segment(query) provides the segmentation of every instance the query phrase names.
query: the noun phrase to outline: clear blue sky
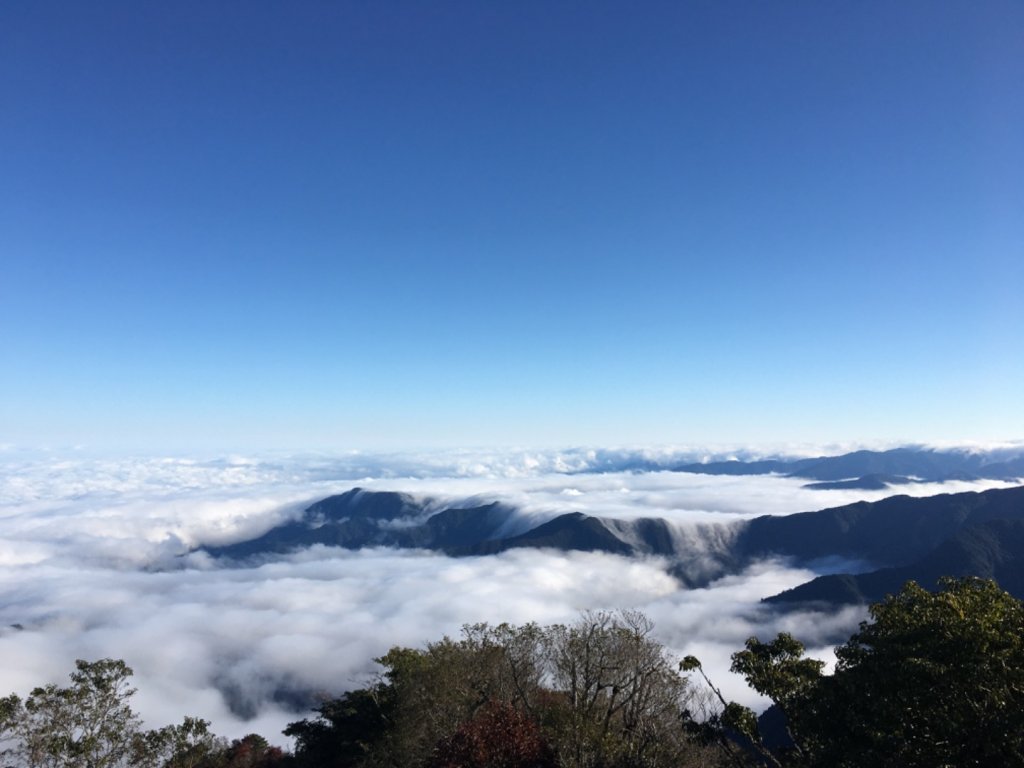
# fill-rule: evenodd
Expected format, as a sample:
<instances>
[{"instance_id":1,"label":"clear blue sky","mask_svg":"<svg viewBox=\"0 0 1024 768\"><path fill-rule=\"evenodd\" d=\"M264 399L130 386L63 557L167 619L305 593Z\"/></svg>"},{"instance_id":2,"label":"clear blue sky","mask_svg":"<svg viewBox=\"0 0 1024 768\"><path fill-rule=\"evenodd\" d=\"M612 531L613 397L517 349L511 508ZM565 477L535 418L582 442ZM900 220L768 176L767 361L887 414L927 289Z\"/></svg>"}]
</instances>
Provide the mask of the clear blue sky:
<instances>
[{"instance_id":1,"label":"clear blue sky","mask_svg":"<svg viewBox=\"0 0 1024 768\"><path fill-rule=\"evenodd\" d=\"M0 4L0 443L158 450L740 441L1022 438L1024 429L1024 5L1019 2L209 2L12 2Z\"/></svg>"}]
</instances>

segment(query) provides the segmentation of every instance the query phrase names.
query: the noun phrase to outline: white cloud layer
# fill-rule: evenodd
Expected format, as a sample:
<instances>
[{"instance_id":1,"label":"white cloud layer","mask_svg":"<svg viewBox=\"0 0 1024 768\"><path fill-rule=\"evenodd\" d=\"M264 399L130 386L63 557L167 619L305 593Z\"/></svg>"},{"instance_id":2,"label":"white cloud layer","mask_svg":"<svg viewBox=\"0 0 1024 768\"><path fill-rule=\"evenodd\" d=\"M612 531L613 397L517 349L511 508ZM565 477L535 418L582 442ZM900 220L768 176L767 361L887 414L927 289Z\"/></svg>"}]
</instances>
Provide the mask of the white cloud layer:
<instances>
[{"instance_id":1,"label":"white cloud layer","mask_svg":"<svg viewBox=\"0 0 1024 768\"><path fill-rule=\"evenodd\" d=\"M220 544L248 538L301 511L310 501L360 485L446 500L504 500L522 509L520 525L572 510L614 518L663 517L691 527L767 514L785 514L885 496L884 492L810 491L800 481L774 477L714 477L667 472L578 474L590 465L614 468L613 455L582 451L559 454L451 454L429 457L308 456L204 461L179 459L96 460L25 457L0 464L0 627L0 695L50 681L64 682L75 658L123 657L136 671L137 707L151 726L170 723L189 713L210 719L219 733L233 737L257 730L274 741L284 724L299 717L295 701L313 689L333 694L359 683L372 668L371 660L392 645L418 645L473 622L570 621L583 608L639 607L656 621L658 637L679 654L697 654L726 694L753 704L757 698L727 672L728 658L749 635L791 631L827 658L831 642L848 635L862 616L857 608L834 615L769 612L757 600L808 580L814 573L779 562L764 562L703 589L681 590L658 559L630 560L610 555L517 550L490 557L454 559L419 551L314 549L257 567L225 568L201 554L181 555L201 543ZM901 486L914 495L994 487L1001 483ZM636 460L636 453L616 457L620 464ZM688 460L679 453L658 460Z\"/></svg>"}]
</instances>

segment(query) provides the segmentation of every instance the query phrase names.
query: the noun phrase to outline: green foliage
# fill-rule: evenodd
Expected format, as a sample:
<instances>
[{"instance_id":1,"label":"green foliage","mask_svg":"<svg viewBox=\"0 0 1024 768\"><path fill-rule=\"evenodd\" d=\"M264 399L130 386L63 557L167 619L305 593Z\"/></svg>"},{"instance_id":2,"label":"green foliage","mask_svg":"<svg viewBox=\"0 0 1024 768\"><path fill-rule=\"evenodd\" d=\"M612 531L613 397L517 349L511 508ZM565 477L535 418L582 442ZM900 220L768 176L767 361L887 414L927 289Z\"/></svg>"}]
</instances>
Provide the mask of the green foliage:
<instances>
[{"instance_id":1,"label":"green foliage","mask_svg":"<svg viewBox=\"0 0 1024 768\"><path fill-rule=\"evenodd\" d=\"M781 633L770 643L762 643L755 637L749 638L745 644L746 650L733 654L731 671L742 674L754 690L770 697L782 706L798 698L819 681L824 662L803 657L804 645L787 633Z\"/></svg>"},{"instance_id":2,"label":"green foliage","mask_svg":"<svg viewBox=\"0 0 1024 768\"><path fill-rule=\"evenodd\" d=\"M796 756L802 756L801 742L796 735L814 707L814 693L821 681L824 662L804 657L804 645L787 633L780 633L772 642L764 643L753 636L746 641L744 650L733 654L731 671L741 674L755 691L771 698L786 714L788 735L796 746ZM765 756L767 752L761 740L754 713L746 708L731 703L724 713L723 722L752 742L756 750Z\"/></svg>"},{"instance_id":3,"label":"green foliage","mask_svg":"<svg viewBox=\"0 0 1024 768\"><path fill-rule=\"evenodd\" d=\"M389 695L391 689L383 684L369 689L361 689L349 692L336 699L328 700L315 709L318 717L290 723L283 733L295 739L295 760L297 765L312 768L344 768L362 764L374 746L383 742L392 718L393 707Z\"/></svg>"},{"instance_id":4,"label":"green foliage","mask_svg":"<svg viewBox=\"0 0 1024 768\"><path fill-rule=\"evenodd\" d=\"M686 682L660 645L650 637L651 623L638 612L584 614L574 625L466 626L460 640L444 638L421 649L395 648L378 660L384 670L373 685L322 705L317 719L290 724L287 734L297 737L295 763L303 768L366 766L413 768L417 766L528 765L532 754L543 767L548 744L559 765L574 768L677 768L709 755L690 739L683 727L689 693Z\"/></svg>"},{"instance_id":5,"label":"green foliage","mask_svg":"<svg viewBox=\"0 0 1024 768\"><path fill-rule=\"evenodd\" d=\"M617 613L586 613L574 625L550 627L548 631L549 664L555 689L563 695L564 727L556 729L553 736L564 764L576 766L628 765L674 765L690 756L692 748L683 731L682 722L688 696L686 682L661 645L650 637L654 624L636 610Z\"/></svg>"},{"instance_id":6,"label":"green foliage","mask_svg":"<svg viewBox=\"0 0 1024 768\"><path fill-rule=\"evenodd\" d=\"M989 580L944 580L941 591L932 594L911 582L898 594L871 608L872 622L865 622L848 643L837 649L837 672L821 686L814 724L821 760L837 765L862 765L872 761L879 766L1024 766L1024 605Z\"/></svg>"},{"instance_id":7,"label":"green foliage","mask_svg":"<svg viewBox=\"0 0 1024 768\"><path fill-rule=\"evenodd\" d=\"M737 733L753 742L759 742L757 719L756 714L749 708L730 701L725 707L721 715L721 721L725 727Z\"/></svg>"},{"instance_id":8,"label":"green foliage","mask_svg":"<svg viewBox=\"0 0 1024 768\"><path fill-rule=\"evenodd\" d=\"M8 758L28 768L112 768L152 764L153 758L150 749L156 741L145 738L136 716L127 701L135 692L128 682L133 671L121 660L104 659L94 662L76 661L76 672L71 674L72 685L64 689L52 684L34 689L24 702L14 695L5 699L2 707L7 734L13 744L7 751Z\"/></svg>"},{"instance_id":9,"label":"green foliage","mask_svg":"<svg viewBox=\"0 0 1024 768\"><path fill-rule=\"evenodd\" d=\"M199 718L185 717L181 725L169 726L148 734L151 752L158 754L162 753L167 757L161 768L205 768L212 763L223 746L220 741L209 729L210 722Z\"/></svg>"},{"instance_id":10,"label":"green foliage","mask_svg":"<svg viewBox=\"0 0 1024 768\"><path fill-rule=\"evenodd\" d=\"M836 649L837 665L833 675L822 675L822 662L803 657L803 645L785 633L767 644L752 637L733 658L733 670L743 675L752 688L772 698L785 714L794 748L763 756L765 761L779 765L827 767L934 768L938 766L1024 766L1024 605L990 581L972 578L942 581L942 590L932 594L910 581L901 592L870 608L871 617L847 643ZM729 704L721 721L736 732L748 736L756 749L762 748L748 709Z\"/></svg>"},{"instance_id":11,"label":"green foliage","mask_svg":"<svg viewBox=\"0 0 1024 768\"><path fill-rule=\"evenodd\" d=\"M129 701L135 690L129 683L132 671L122 660L103 659L92 662L79 660L71 677L71 686L63 688L53 684L35 688L24 701L14 694L0 700L0 736L5 746L2 754L4 768L276 768L284 765L285 756L279 748L269 746L264 738L253 734L228 745L209 731L208 721L186 716L181 725L143 731L138 717L131 709Z\"/></svg>"},{"instance_id":12,"label":"green foliage","mask_svg":"<svg viewBox=\"0 0 1024 768\"><path fill-rule=\"evenodd\" d=\"M770 751L762 741L753 711L726 699L709 681L697 657L687 656L677 665L651 636L651 621L636 611L586 613L571 625L466 626L460 639L443 638L420 649L394 648L377 660L382 672L369 686L322 703L315 718L291 724L285 733L296 739L296 755L290 757L255 733L229 743L214 736L205 720L187 717L178 725L145 731L130 706L132 670L121 660L78 661L67 688L51 684L34 689L24 700L15 694L0 699L0 739L3 768L484 768L678 768L724 764L811 768L982 766L1024 767L1024 605L989 580L945 580L936 594L911 583L870 610L870 618L837 652L835 673L823 674L823 662L805 657L803 644L785 633L766 643L750 637L731 663L755 691L770 697L784 714L793 746ZM688 708L698 705L684 672L701 675L721 706L711 719L701 724L690 718ZM719 740L719 749L704 748L710 734Z\"/></svg>"}]
</instances>

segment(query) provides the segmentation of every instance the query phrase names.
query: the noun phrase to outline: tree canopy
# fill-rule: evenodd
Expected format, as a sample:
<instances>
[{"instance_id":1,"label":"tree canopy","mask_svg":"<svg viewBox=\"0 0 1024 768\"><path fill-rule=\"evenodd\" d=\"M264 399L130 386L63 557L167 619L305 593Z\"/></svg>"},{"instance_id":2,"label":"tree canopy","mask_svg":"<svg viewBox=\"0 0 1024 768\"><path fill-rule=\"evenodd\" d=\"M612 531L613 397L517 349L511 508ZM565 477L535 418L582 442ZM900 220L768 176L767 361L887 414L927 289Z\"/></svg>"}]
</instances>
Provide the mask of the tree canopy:
<instances>
[{"instance_id":1,"label":"tree canopy","mask_svg":"<svg viewBox=\"0 0 1024 768\"><path fill-rule=\"evenodd\" d=\"M378 660L384 671L372 685L321 705L318 718L293 723L286 732L296 738L295 760L303 768L367 766L470 768L486 765L538 768L553 765L577 768L671 768L709 764L719 750L698 744L684 727L692 691L663 646L651 637L652 623L637 611L587 613L571 625L465 626L461 640L445 638L422 649L395 648Z\"/></svg>"},{"instance_id":2,"label":"tree canopy","mask_svg":"<svg viewBox=\"0 0 1024 768\"><path fill-rule=\"evenodd\" d=\"M276 768L284 763L285 753L254 734L229 743L213 735L206 720L186 716L182 723L153 730L143 730L140 719L129 704L135 690L130 683L133 671L123 660L109 659L94 661L77 660L70 686L62 687L52 684L35 688L24 700L13 694L0 700L0 742L4 768Z\"/></svg>"},{"instance_id":3,"label":"tree canopy","mask_svg":"<svg viewBox=\"0 0 1024 768\"><path fill-rule=\"evenodd\" d=\"M1024 605L991 581L971 578L943 580L940 591L932 593L910 581L899 593L870 608L871 621L862 622L858 632L836 649L837 663L833 675L822 674L823 663L803 657L803 646L787 634L767 643L751 637L743 650L733 655L733 671L741 673L754 689L769 696L785 715L793 746L772 754L752 727L753 714L734 704L725 710L721 722L748 737L769 763L799 766L880 766L934 768L938 766L1024 766ZM689 669L700 663L689 659Z\"/></svg>"},{"instance_id":4,"label":"tree canopy","mask_svg":"<svg viewBox=\"0 0 1024 768\"><path fill-rule=\"evenodd\" d=\"M652 636L652 623L638 611L592 612L567 625L470 625L459 639L444 638L418 649L395 647L377 660L382 671L367 686L322 702L314 717L291 723L285 733L296 741L291 755L254 733L230 742L214 736L205 720L186 716L181 724L147 731L130 706L132 670L121 660L78 661L66 688L53 684L35 688L24 700L15 694L0 700L0 764L5 768L672 768L769 765L775 768L991 766L1024 767L1024 605L989 580L946 580L935 594L912 583L870 608L870 617L836 653L836 670L826 675L822 661L806 657L802 643L785 633L766 643L753 636L732 658L732 667L753 689L771 698L789 736L782 747L766 743L754 712L727 699L704 677L721 706L710 718L697 722L690 710L702 708L701 690L686 673L705 675L696 657L677 663Z\"/></svg>"}]
</instances>

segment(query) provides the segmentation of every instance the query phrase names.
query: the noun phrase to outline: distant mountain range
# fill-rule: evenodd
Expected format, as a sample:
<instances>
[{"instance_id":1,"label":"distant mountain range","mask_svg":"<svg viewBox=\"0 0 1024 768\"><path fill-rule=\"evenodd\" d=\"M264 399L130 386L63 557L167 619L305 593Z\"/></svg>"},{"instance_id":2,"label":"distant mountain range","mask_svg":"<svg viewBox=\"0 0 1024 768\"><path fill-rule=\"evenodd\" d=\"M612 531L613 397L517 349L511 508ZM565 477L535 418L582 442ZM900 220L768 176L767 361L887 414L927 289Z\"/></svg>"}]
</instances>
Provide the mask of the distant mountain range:
<instances>
[{"instance_id":1,"label":"distant mountain range","mask_svg":"<svg viewBox=\"0 0 1024 768\"><path fill-rule=\"evenodd\" d=\"M1024 455L993 461L990 454L908 448L899 448L886 451L858 451L837 456L799 459L776 459L752 461L726 461L684 464L672 467L672 471L714 475L748 475L775 474L818 481L808 486L820 489L873 489L914 481L937 482L985 479L1010 480L1024 478Z\"/></svg>"},{"instance_id":2,"label":"distant mountain range","mask_svg":"<svg viewBox=\"0 0 1024 768\"><path fill-rule=\"evenodd\" d=\"M664 556L673 575L688 587L700 586L766 557L786 557L801 565L833 559L870 565L871 572L825 575L766 600L777 605L817 602L833 604L874 601L896 591L910 578L932 588L939 576L977 575L996 579L1009 591L1024 598L1024 494L1023 487L915 498L903 495L786 516L765 516L742 522L680 525L660 518L617 520L570 512L536 524L510 506L498 502L449 507L396 492L375 492L358 488L311 504L300 518L277 526L258 537L226 546L204 548L213 557L236 561L270 558L316 545L356 549L372 546L431 549L451 556L490 555L516 548L545 548L566 551L604 552L626 556ZM798 469L806 477L840 477L845 470L890 465L919 477L925 467L934 473L962 471L941 456L913 456L904 449L875 454L860 452L831 460L805 460ZM775 471L776 461L699 466L722 469L721 474L743 474L746 470ZM985 464L977 461L974 470L1011 467L1017 463Z\"/></svg>"}]
</instances>

